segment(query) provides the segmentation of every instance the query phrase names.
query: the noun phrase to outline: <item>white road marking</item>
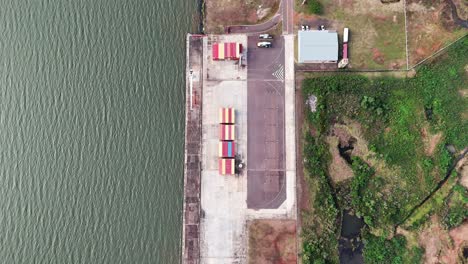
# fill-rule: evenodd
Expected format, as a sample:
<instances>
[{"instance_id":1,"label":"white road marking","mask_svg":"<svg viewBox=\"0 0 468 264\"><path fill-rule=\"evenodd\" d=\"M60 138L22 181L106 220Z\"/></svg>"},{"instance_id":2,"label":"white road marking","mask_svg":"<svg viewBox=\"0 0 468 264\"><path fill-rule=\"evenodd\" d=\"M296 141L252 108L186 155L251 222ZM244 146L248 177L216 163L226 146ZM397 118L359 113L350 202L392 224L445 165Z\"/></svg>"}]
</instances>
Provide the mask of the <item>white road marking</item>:
<instances>
[{"instance_id":1,"label":"white road marking","mask_svg":"<svg viewBox=\"0 0 468 264\"><path fill-rule=\"evenodd\" d=\"M271 74L279 80L284 81L284 65L280 64L276 71Z\"/></svg>"}]
</instances>

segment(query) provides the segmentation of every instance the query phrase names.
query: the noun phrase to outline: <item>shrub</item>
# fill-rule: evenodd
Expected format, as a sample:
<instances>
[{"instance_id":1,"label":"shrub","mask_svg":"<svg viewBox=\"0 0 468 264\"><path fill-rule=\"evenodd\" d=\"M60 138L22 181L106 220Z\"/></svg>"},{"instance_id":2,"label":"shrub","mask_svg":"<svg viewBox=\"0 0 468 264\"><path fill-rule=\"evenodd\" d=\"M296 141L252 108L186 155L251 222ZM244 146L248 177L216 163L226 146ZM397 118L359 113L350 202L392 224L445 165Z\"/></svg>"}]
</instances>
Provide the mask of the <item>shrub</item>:
<instances>
[{"instance_id":1,"label":"shrub","mask_svg":"<svg viewBox=\"0 0 468 264\"><path fill-rule=\"evenodd\" d=\"M458 205L449 209L448 213L446 215L443 220L445 226L450 229L459 226L468 216L468 209L466 208L462 205Z\"/></svg>"},{"instance_id":2,"label":"shrub","mask_svg":"<svg viewBox=\"0 0 468 264\"><path fill-rule=\"evenodd\" d=\"M316 0L309 0L308 5L309 10L311 13L319 15L323 13L323 7L321 3Z\"/></svg>"},{"instance_id":3,"label":"shrub","mask_svg":"<svg viewBox=\"0 0 468 264\"><path fill-rule=\"evenodd\" d=\"M338 211L335 200L333 195L334 191L328 180L327 169L330 157L327 146L321 137L315 138L308 133L305 135L305 142L303 151L304 155L304 166L308 174L307 180L316 183L315 198L313 202L314 209L314 213L311 224L303 227L303 247L302 258L304 263L311 263L315 264L322 263L337 263L337 252L338 244L336 238L337 230L336 222Z\"/></svg>"},{"instance_id":4,"label":"shrub","mask_svg":"<svg viewBox=\"0 0 468 264\"><path fill-rule=\"evenodd\" d=\"M406 240L404 236L399 235L390 240L370 234L365 234L364 239L364 248L363 252L364 258L366 263L372 264L403 263L403 256L406 251Z\"/></svg>"}]
</instances>

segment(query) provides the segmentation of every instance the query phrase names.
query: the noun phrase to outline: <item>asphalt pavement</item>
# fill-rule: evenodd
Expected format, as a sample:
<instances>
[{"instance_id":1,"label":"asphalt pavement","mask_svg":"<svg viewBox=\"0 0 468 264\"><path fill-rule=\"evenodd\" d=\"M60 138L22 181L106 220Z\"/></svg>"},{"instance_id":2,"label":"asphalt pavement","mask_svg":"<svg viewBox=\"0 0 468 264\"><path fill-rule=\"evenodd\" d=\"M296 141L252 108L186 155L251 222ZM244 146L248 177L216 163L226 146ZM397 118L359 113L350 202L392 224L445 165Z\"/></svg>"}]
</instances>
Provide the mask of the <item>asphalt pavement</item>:
<instances>
[{"instance_id":1,"label":"asphalt pavement","mask_svg":"<svg viewBox=\"0 0 468 264\"><path fill-rule=\"evenodd\" d=\"M272 40L273 48L257 48L258 36L248 36L248 55L247 59L248 67L247 77L248 113L248 127L247 166L248 170L247 193L247 207L254 209L272 209L277 208L286 200L285 161L285 111L284 106L285 102L284 95L284 41L281 36L277 36Z\"/></svg>"}]
</instances>

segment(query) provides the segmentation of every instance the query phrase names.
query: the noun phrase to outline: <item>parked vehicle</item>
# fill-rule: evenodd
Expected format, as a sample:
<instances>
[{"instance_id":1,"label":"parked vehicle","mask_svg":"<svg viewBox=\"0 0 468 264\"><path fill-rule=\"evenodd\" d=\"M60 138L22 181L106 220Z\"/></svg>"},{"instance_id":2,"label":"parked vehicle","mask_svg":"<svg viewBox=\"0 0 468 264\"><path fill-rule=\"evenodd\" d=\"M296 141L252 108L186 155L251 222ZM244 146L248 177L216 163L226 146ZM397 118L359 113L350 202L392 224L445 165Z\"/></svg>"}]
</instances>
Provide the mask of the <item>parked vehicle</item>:
<instances>
[{"instance_id":1,"label":"parked vehicle","mask_svg":"<svg viewBox=\"0 0 468 264\"><path fill-rule=\"evenodd\" d=\"M266 42L259 42L257 43L257 47L262 48L270 48L272 47L272 43L270 42L264 41Z\"/></svg>"},{"instance_id":2,"label":"parked vehicle","mask_svg":"<svg viewBox=\"0 0 468 264\"><path fill-rule=\"evenodd\" d=\"M269 34L260 34L259 37L259 39L273 39L273 36Z\"/></svg>"}]
</instances>

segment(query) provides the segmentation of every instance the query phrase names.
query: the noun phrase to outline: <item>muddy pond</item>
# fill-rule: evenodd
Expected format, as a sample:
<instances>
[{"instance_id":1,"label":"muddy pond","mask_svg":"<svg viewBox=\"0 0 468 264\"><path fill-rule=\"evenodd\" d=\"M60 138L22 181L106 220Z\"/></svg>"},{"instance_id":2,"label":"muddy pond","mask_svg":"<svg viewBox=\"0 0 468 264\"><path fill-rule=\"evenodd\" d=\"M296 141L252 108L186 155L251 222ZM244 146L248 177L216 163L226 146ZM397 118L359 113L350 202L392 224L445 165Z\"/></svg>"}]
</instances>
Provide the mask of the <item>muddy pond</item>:
<instances>
[{"instance_id":1,"label":"muddy pond","mask_svg":"<svg viewBox=\"0 0 468 264\"><path fill-rule=\"evenodd\" d=\"M348 210L344 210L342 219L341 232L339 242L339 251L340 263L345 264L360 264L364 263L362 252L364 247L361 237L361 230L365 224L362 218L360 218L353 214Z\"/></svg>"}]
</instances>

